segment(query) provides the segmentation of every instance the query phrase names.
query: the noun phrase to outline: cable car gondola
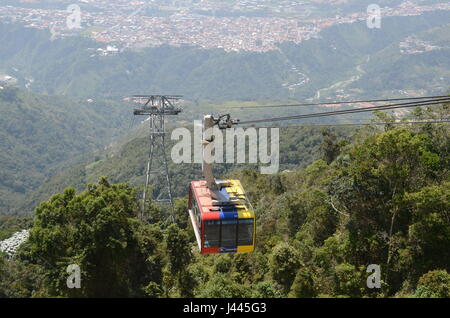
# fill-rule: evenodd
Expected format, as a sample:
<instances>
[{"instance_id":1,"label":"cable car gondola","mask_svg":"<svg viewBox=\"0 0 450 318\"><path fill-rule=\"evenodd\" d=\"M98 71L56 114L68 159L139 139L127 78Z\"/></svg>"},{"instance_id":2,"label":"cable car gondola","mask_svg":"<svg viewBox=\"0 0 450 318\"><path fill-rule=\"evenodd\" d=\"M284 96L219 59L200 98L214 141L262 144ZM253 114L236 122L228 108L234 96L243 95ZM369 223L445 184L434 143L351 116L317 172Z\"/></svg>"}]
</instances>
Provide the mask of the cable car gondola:
<instances>
[{"instance_id":1,"label":"cable car gondola","mask_svg":"<svg viewBox=\"0 0 450 318\"><path fill-rule=\"evenodd\" d=\"M212 190L208 188L205 180L191 181L189 192L189 213L201 254L222 253L232 253L251 252L254 250L255 234L255 215L253 210L246 197L241 184L239 180L232 180L216 181L219 188L218 190ZM216 200L218 192L224 200Z\"/></svg>"},{"instance_id":2,"label":"cable car gondola","mask_svg":"<svg viewBox=\"0 0 450 318\"><path fill-rule=\"evenodd\" d=\"M254 211L249 201L239 180L215 180L212 173L212 164L205 160L205 151L202 168L205 179L203 180L191 181L189 189L189 200L188 207L190 219L194 230L199 249L202 254L229 253L242 253L254 251L256 227ZM212 127L218 123L210 114L204 118L204 146L213 143L213 138L206 136Z\"/></svg>"}]
</instances>

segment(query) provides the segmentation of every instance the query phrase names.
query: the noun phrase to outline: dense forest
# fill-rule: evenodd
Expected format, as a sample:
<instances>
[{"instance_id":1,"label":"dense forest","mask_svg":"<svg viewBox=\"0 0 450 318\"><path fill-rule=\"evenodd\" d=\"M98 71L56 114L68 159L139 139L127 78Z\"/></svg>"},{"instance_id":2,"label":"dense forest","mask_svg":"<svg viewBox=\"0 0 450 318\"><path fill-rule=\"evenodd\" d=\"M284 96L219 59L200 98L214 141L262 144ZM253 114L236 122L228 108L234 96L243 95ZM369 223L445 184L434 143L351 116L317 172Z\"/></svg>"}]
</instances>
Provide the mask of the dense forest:
<instances>
[{"instance_id":1,"label":"dense forest","mask_svg":"<svg viewBox=\"0 0 450 318\"><path fill-rule=\"evenodd\" d=\"M124 120L129 111L123 104L116 101L108 101L76 102L62 97L32 93L12 86L7 86L0 82L0 141L0 215L11 215L14 208L32 190L37 188L48 178L64 168L77 157L102 147L110 142L127 128L128 122Z\"/></svg>"},{"instance_id":2,"label":"dense forest","mask_svg":"<svg viewBox=\"0 0 450 318\"><path fill-rule=\"evenodd\" d=\"M21 216L29 215L40 202L47 199L51 194L63 191L66 187L71 186L83 191L88 183L94 183L102 176L108 176L109 181L113 183L126 182L133 186L140 187L144 183L146 166L148 159L148 137L140 134L144 132L148 133L145 129L133 138L106 151L101 151L88 155L82 159L80 163L72 166L53 176L21 200L15 202L16 206L10 210L10 214ZM324 128L311 125L295 127L280 127L280 167L281 171L305 167L313 161L319 158L320 145L323 138ZM169 159L169 168L170 174L175 181L172 186L172 191L176 197L182 197L187 195L187 186L189 182L201 176L201 164L191 163L176 164ZM257 164L224 164L216 165L216 173L218 177L224 177L234 171L249 168L257 168ZM153 197L157 197L164 186L161 180L152 176L151 180ZM351 127L337 127L334 132L339 137L349 139L351 134L355 129ZM167 156L170 157L170 151L176 142L168 140L167 145ZM156 167L160 167L160 163L155 163Z\"/></svg>"},{"instance_id":3,"label":"dense forest","mask_svg":"<svg viewBox=\"0 0 450 318\"><path fill-rule=\"evenodd\" d=\"M73 186L82 191L88 183L95 182L101 176L107 174L112 182L128 182L132 185L142 184L147 154L145 150L147 146L148 126L142 119L133 116L132 109L136 106L133 102L118 100L106 100L74 101L68 98L52 95L38 94L0 83L0 123L4 128L0 133L0 215L29 215L40 202L47 199L51 194L62 191L66 186ZM317 158L317 146L320 141L320 128L307 126L299 128L282 128L280 132L283 140L281 162L284 170L302 166ZM242 120L252 118L255 112L249 111L244 108L229 108L259 104L255 102L229 101L225 103L183 101L183 115L168 123L168 135L174 127L182 126L193 130L193 121L200 119L203 112L221 113L232 111L234 115ZM175 185L176 196L185 196L185 183L199 174L199 165L171 165L171 170L180 182ZM310 113L319 110L325 111L326 107L311 107L299 110L293 109L280 110L278 114ZM345 118L323 119L320 123L343 123L354 120L354 115ZM270 117L271 110L257 110L259 117ZM336 131L339 136L348 135L349 129L343 128ZM228 165L223 168L226 172L237 167ZM175 144L168 140L168 150ZM363 119L360 114L356 119ZM299 155L291 155L297 151Z\"/></svg>"},{"instance_id":4,"label":"dense forest","mask_svg":"<svg viewBox=\"0 0 450 318\"><path fill-rule=\"evenodd\" d=\"M0 234L32 225L30 238L13 258L0 256L0 297L33 297L52 296L75 297L297 297L450 297L450 255L447 250L450 243L450 136L449 124L428 124L418 125L384 125L382 131L373 125L353 132L350 138L339 136L331 129L324 130L319 146L320 155L306 167L263 176L252 168L230 171L226 176L240 179L256 211L257 221L256 252L249 254L200 255L197 251L193 231L188 221L186 196L176 199L175 208L179 222L175 225L167 222L168 211L153 204L147 208L148 222L139 221L138 189L127 183L114 183L112 178L101 177L81 191L69 187L40 204L35 210L33 218L0 218ZM66 269L68 264L79 264L82 280L81 289L70 289L66 287L67 274ZM371 264L380 265L382 281L381 288L367 289L367 266ZM448 117L450 105L443 105L432 110L414 110L413 118Z\"/></svg>"},{"instance_id":5,"label":"dense forest","mask_svg":"<svg viewBox=\"0 0 450 318\"><path fill-rule=\"evenodd\" d=\"M393 112L372 112L284 121L273 125L280 130L280 168L276 174L261 175L258 164L214 164L215 178L240 180L256 216L255 252L249 253L200 255L188 212L188 182L202 178L201 164L179 164L169 160L175 211L155 201L165 189L161 180L151 176L148 203L142 211L142 197L149 153L148 118L133 116L133 109L141 106L128 97L135 94L179 94L185 96L175 104L183 113L166 121L166 154L169 158L176 141L170 138L173 128L187 128L192 134L204 114L229 114L244 125L251 120L347 109L352 103L328 106L321 102L442 95L450 80L450 10L439 10L404 16L389 16L391 8L403 0L379 0L383 11L382 28L370 28L364 20L348 24L339 17L366 10L372 0L338 1L299 1L303 11L314 11L298 20L299 33L315 27L312 37L299 43L282 42L269 52L239 51L230 53L222 49L203 49L192 45L124 48L123 43L94 41L88 34L98 26L55 37L50 31L19 23L15 16L1 16L0 35L0 298L76 297L209 298L450 298L450 122L423 122L429 119L449 120L450 103ZM204 15L265 17L268 11L262 7L248 14L246 0L229 11L198 10ZM59 8L64 10L72 0L21 1L5 0L1 3L30 8ZM145 3L150 6L129 16L169 14L158 10L159 3ZM80 268L81 284L75 288L68 285L72 267ZM142 4L139 0L124 5L123 1L112 6L122 13ZM86 0L78 4L89 13L104 8ZM291 27L278 28L274 19L273 30L281 40ZM282 3L272 17L291 17ZM371 281L373 267L380 269L379 286ZM23 21L41 20L40 13L25 17ZM178 1L166 0L164 6L176 8ZM183 18L183 10L175 9L176 19ZM423 0L421 5L445 1ZM116 46L117 50L105 50L107 45ZM180 1L185 8L192 1ZM284 107L294 103L300 107Z\"/></svg>"}]
</instances>

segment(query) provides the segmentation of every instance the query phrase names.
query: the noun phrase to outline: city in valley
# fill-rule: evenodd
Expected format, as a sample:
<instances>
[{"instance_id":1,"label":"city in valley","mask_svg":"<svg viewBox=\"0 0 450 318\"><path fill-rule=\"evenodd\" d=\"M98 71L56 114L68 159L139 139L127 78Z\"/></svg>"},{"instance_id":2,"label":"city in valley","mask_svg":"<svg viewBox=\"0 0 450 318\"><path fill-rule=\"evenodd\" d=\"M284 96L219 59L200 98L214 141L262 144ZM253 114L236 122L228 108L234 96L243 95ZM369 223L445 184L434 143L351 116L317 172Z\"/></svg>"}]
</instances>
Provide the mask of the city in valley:
<instances>
[{"instance_id":1,"label":"city in valley","mask_svg":"<svg viewBox=\"0 0 450 318\"><path fill-rule=\"evenodd\" d=\"M321 13L319 5L331 6L348 2L349 0L336 1L330 0L301 1L289 0L276 1L272 0L259 1L253 0L230 1L220 0L153 0L149 1L131 0L108 1L104 0L10 0L0 3L0 22L10 22L21 23L29 27L49 30L53 38L80 35L89 37L99 42L105 43L106 47L101 53L105 55L112 54L122 50L165 45L181 46L188 45L207 49L216 48L231 52L245 51L264 52L278 49L277 44L285 42L299 43L310 38L319 36L320 31L333 25L367 20L371 17L369 10L364 10L326 16ZM380 17L420 15L427 11L450 10L450 3L444 1L426 5L423 1L403 1L399 5L390 7L380 6Z\"/></svg>"}]
</instances>

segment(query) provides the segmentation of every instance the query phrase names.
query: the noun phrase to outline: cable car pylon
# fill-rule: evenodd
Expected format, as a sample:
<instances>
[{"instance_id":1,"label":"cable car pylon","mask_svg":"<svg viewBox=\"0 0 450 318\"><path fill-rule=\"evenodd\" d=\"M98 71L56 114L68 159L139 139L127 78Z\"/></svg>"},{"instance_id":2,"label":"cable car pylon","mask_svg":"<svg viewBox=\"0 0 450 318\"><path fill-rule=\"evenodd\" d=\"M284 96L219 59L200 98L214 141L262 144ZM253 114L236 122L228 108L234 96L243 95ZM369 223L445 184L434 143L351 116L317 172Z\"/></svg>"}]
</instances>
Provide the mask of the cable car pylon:
<instances>
[{"instance_id":1,"label":"cable car pylon","mask_svg":"<svg viewBox=\"0 0 450 318\"><path fill-rule=\"evenodd\" d=\"M142 108L134 109L133 115L138 116L148 116L150 132L149 137L149 155L146 170L146 181L142 196L142 204L141 219L144 220L145 218L146 205L148 198L147 194L151 175L155 176L154 180L158 180L159 175L159 182L153 182L156 184L165 184L165 192L163 186L157 196L153 201L161 203L167 203L170 205L172 222L176 223L171 185L171 180L169 172L165 147L165 117L178 115L182 110L175 106L175 102L181 99L181 95L135 95L130 98L137 103L143 104Z\"/></svg>"}]
</instances>

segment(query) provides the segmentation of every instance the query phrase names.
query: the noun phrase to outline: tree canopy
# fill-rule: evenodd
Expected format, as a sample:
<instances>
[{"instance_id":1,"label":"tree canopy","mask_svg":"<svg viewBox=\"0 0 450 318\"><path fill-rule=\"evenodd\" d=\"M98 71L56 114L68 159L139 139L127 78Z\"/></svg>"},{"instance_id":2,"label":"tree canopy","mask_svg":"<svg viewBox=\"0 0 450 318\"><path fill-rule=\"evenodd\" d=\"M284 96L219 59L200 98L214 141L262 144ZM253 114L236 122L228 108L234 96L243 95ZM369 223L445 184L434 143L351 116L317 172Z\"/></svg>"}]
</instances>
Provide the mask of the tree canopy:
<instances>
[{"instance_id":1,"label":"tree canopy","mask_svg":"<svg viewBox=\"0 0 450 318\"><path fill-rule=\"evenodd\" d=\"M419 126L388 127L382 132L373 127L359 131L349 144L333 136L333 144L340 143L339 152L314 161L308 167L271 175L261 175L251 169L233 171L229 177L240 179L255 209L257 221L256 251L250 254L200 255L196 248L195 238L185 209L186 197L175 200L175 211L180 224L168 224L169 209L153 204L148 205L149 224L138 219L137 189L126 183L113 184L104 177L81 193L70 187L36 207L30 239L11 260L0 255L0 297L58 296L69 297L390 297L448 297L450 262L448 247L450 243L450 175L449 156L450 142L448 124L428 124ZM71 264L79 265L81 270L81 289L67 289L67 266ZM378 265L381 271L381 288L369 288L367 284L370 264Z\"/></svg>"}]
</instances>

